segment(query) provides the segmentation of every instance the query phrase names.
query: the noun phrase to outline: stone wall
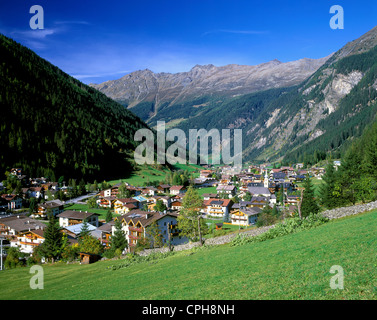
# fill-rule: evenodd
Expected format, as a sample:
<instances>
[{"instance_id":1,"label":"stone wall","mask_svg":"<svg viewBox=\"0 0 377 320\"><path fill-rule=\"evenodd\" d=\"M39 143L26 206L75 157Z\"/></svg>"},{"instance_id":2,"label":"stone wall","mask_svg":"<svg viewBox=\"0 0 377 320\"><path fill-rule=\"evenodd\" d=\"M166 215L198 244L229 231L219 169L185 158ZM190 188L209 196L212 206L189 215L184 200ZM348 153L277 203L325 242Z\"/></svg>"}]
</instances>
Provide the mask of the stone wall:
<instances>
[{"instance_id":1,"label":"stone wall","mask_svg":"<svg viewBox=\"0 0 377 320\"><path fill-rule=\"evenodd\" d=\"M336 219L344 217L358 214L364 212L370 211L376 209L377 209L377 201L368 203L356 205L347 207L337 208L330 210L329 210L322 212L322 215L330 219Z\"/></svg>"},{"instance_id":2,"label":"stone wall","mask_svg":"<svg viewBox=\"0 0 377 320\"><path fill-rule=\"evenodd\" d=\"M377 201L373 202L346 207L338 208L322 212L322 215L331 219L336 219L361 213L377 209ZM205 245L219 245L228 243L239 233L232 233L226 235L212 238L205 240ZM256 236L265 232L274 227L274 225L270 226L252 229L240 232L249 236ZM200 245L199 242L190 243L174 246L174 251L178 251L187 250L191 249ZM164 248L148 249L143 251L138 254L145 256L155 252L165 253L169 249L165 247Z\"/></svg>"}]
</instances>

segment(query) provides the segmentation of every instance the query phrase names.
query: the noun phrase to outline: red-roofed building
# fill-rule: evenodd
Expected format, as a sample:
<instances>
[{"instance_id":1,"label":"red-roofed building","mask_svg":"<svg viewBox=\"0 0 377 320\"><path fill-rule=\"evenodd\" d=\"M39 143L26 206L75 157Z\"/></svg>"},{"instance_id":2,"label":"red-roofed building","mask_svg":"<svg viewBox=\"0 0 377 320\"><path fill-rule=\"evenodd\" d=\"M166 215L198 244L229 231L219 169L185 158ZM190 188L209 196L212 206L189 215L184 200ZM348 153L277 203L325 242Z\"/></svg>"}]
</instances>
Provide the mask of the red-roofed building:
<instances>
[{"instance_id":1,"label":"red-roofed building","mask_svg":"<svg viewBox=\"0 0 377 320\"><path fill-rule=\"evenodd\" d=\"M207 215L218 217L222 217L227 214L229 214L231 208L233 204L233 201L229 199L212 199L208 200L204 200L204 213L209 214Z\"/></svg>"}]
</instances>

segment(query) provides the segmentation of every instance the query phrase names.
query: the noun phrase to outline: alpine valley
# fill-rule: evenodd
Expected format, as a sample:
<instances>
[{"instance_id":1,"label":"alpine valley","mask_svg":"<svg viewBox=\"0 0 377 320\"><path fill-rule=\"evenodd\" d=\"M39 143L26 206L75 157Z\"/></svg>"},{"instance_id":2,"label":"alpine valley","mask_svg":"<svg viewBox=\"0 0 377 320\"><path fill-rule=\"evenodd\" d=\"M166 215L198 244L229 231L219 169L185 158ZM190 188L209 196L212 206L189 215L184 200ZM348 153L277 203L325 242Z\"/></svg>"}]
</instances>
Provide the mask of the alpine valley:
<instances>
[{"instance_id":1,"label":"alpine valley","mask_svg":"<svg viewBox=\"0 0 377 320\"><path fill-rule=\"evenodd\" d=\"M245 161L264 161L305 162L313 164L327 157L339 158L355 138L360 136L366 127L374 122L377 110L377 26L359 38L347 44L337 52L319 60L305 59L285 63L275 60L255 66L230 65L219 67L213 65L195 66L188 72L174 74L166 73L154 73L149 70L137 71L126 75L120 79L90 85L122 104L152 127L159 121L165 121L167 126L180 128L186 131L190 129L235 128L243 129L243 155Z\"/></svg>"}]
</instances>

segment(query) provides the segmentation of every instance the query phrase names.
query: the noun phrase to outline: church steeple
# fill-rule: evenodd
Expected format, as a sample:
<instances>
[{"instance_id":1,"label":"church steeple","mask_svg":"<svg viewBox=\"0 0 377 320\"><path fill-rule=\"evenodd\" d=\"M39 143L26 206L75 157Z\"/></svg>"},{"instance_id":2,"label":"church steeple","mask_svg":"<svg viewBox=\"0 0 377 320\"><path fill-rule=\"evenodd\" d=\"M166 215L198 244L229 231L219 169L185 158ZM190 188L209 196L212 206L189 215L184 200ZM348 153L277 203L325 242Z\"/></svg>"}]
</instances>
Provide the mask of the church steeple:
<instances>
[{"instance_id":1,"label":"church steeple","mask_svg":"<svg viewBox=\"0 0 377 320\"><path fill-rule=\"evenodd\" d=\"M269 187L269 181L267 171L267 167L265 170L264 183L264 187L267 188Z\"/></svg>"}]
</instances>

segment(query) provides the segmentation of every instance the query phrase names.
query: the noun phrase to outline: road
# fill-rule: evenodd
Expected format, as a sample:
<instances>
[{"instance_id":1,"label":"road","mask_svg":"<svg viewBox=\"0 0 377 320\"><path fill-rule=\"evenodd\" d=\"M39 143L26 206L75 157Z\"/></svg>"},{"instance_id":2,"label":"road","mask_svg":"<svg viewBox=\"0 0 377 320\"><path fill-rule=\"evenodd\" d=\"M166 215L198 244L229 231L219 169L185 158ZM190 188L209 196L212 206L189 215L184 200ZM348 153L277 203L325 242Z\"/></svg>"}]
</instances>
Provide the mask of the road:
<instances>
[{"instance_id":1,"label":"road","mask_svg":"<svg viewBox=\"0 0 377 320\"><path fill-rule=\"evenodd\" d=\"M75 198L68 200L65 201L65 205L66 204L82 203L84 199L86 199L94 196L98 193L91 193L89 194Z\"/></svg>"}]
</instances>

